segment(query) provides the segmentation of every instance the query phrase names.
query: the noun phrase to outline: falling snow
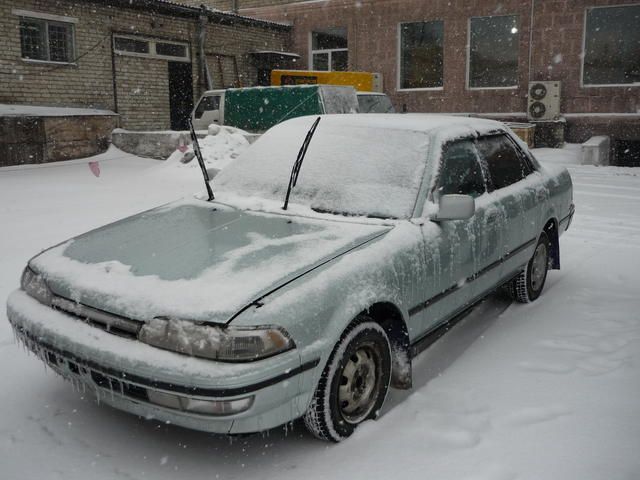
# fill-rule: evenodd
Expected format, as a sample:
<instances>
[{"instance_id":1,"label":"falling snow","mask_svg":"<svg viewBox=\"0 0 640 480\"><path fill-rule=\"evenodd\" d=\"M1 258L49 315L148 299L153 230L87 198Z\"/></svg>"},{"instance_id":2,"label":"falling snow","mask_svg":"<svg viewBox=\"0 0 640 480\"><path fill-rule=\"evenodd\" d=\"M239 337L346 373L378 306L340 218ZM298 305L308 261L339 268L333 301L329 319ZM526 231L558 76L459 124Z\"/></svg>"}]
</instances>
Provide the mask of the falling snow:
<instances>
[{"instance_id":1,"label":"falling snow","mask_svg":"<svg viewBox=\"0 0 640 480\"><path fill-rule=\"evenodd\" d=\"M414 389L408 392L393 390L379 420L365 424L350 440L330 448L313 439L298 423L260 434L231 438L202 434L107 409L79 386L66 384L42 368L40 361L21 352L4 317L0 312L0 366L7 387L0 394L2 439L0 445L3 479L50 478L52 471L66 479L167 478L234 478L299 479L302 471L306 478L389 478L397 475L397 465L403 465L403 475L443 479L502 479L579 478L587 480L634 478L639 470L640 427L630 419L639 417L640 322L636 286L640 280L640 218L637 212L640 205L640 177L632 168L579 166L578 149L537 151L541 162L567 164L574 180L577 214L571 229L561 238L562 270L551 272L541 300L527 307L513 304L496 294L419 357L414 367ZM139 159L115 150L91 160L100 161L103 173L96 179L83 160L40 166L0 169L0 222L10 227L0 239L0 298L16 288L22 266L34 252L86 230L200 189L200 177L179 180L151 160ZM74 186L64 192L58 188L62 183Z\"/></svg>"}]
</instances>

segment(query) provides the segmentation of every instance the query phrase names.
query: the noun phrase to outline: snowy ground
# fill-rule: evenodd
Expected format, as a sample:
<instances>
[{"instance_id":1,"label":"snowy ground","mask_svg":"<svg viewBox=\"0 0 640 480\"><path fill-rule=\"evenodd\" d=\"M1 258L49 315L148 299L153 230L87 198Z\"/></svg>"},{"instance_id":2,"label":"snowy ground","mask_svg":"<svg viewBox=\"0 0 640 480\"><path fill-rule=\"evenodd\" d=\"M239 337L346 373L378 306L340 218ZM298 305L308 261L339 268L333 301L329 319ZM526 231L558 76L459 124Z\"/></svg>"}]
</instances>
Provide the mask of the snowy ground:
<instances>
[{"instance_id":1,"label":"snowy ground","mask_svg":"<svg viewBox=\"0 0 640 480\"><path fill-rule=\"evenodd\" d=\"M0 309L0 374L4 386L0 391L0 476L3 480L46 479L240 478L245 479L396 478L401 471L404 478L474 480L637 479L640 474L640 210L640 169L582 167L575 164L575 149L538 151L541 160L568 164L575 183L576 219L561 241L563 270L551 272L546 289L538 303L522 307L496 294L417 359L414 390L407 392L393 391L381 419L364 425L352 438L336 446L316 441L299 425L252 436L229 439L147 421L95 404L92 398L83 398L15 344L4 311ZM196 169L177 170L113 150L99 158L102 173L98 179L90 171L85 160L36 167L0 168L0 304L17 285L20 272L29 257L43 248L94 227L202 188Z\"/></svg>"}]
</instances>

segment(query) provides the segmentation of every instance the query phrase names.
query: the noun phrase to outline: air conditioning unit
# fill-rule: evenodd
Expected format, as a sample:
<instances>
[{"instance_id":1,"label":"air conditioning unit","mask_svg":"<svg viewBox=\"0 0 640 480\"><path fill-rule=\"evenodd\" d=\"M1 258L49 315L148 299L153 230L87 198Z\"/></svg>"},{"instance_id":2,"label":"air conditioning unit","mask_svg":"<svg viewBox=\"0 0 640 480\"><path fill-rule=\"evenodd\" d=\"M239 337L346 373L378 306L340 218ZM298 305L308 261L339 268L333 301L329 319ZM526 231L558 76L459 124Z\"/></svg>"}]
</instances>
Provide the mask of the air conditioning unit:
<instances>
[{"instance_id":1,"label":"air conditioning unit","mask_svg":"<svg viewBox=\"0 0 640 480\"><path fill-rule=\"evenodd\" d=\"M529 83L528 96L528 109L527 111L529 120L539 121L556 119L560 114L560 97L561 81L535 81Z\"/></svg>"}]
</instances>

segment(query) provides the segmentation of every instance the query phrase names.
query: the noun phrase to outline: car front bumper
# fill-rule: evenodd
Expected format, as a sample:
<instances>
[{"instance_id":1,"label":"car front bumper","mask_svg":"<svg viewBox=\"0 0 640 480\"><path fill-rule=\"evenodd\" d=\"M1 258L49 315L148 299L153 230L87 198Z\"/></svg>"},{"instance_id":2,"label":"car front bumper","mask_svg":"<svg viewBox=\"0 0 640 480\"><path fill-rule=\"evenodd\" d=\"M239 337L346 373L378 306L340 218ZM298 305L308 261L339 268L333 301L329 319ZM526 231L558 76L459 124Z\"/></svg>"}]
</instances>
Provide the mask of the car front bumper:
<instances>
[{"instance_id":1,"label":"car front bumper","mask_svg":"<svg viewBox=\"0 0 640 480\"><path fill-rule=\"evenodd\" d=\"M254 432L276 427L303 415L313 392L313 381L319 360L302 363L296 349L267 359L248 363L226 363L191 357L158 349L135 340L117 336L87 324L79 319L41 304L22 291L16 291L8 298L7 315L18 339L56 372L81 388L93 391L100 402L137 415L193 429L224 434ZM186 401L190 404L218 404L223 412L226 404L250 404L245 410L238 413L196 413L182 408ZM169 407L170 402L158 403L158 398L181 398L179 404Z\"/></svg>"}]
</instances>

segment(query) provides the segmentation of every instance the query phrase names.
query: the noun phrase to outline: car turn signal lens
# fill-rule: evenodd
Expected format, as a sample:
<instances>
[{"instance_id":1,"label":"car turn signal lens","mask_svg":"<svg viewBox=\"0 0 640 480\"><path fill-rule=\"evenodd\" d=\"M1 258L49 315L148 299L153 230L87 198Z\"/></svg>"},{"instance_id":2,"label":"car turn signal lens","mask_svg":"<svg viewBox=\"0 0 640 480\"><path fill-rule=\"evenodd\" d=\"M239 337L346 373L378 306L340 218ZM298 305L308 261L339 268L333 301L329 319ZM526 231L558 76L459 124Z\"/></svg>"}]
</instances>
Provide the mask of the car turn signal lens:
<instances>
[{"instance_id":1,"label":"car turn signal lens","mask_svg":"<svg viewBox=\"0 0 640 480\"><path fill-rule=\"evenodd\" d=\"M149 389L147 389L148 398L151 403L172 409L201 414L217 416L230 415L241 413L249 409L252 405L254 400L254 396L250 396L231 400L207 400L181 396Z\"/></svg>"}]
</instances>

